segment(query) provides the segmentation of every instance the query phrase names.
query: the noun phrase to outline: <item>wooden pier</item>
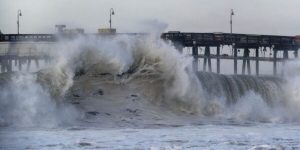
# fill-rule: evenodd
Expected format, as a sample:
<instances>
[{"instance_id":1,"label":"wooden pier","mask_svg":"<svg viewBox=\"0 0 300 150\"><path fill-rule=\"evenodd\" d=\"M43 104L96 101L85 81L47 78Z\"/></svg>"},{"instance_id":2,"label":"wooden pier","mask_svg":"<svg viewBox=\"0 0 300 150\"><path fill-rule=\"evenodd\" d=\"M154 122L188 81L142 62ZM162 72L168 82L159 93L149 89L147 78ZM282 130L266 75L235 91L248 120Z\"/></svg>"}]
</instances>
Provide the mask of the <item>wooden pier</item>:
<instances>
[{"instance_id":1,"label":"wooden pier","mask_svg":"<svg viewBox=\"0 0 300 150\"><path fill-rule=\"evenodd\" d=\"M49 55L45 51L49 51L49 48L45 48L46 46L50 46L54 44L54 43L58 41L58 38L53 34L0 34L0 63L1 67L0 71L3 72L9 72L19 70L19 71L24 70L29 71L34 64L36 68L39 68L42 62L46 64L49 63L51 59ZM43 49L39 50L38 45L42 45Z\"/></svg>"},{"instance_id":2,"label":"wooden pier","mask_svg":"<svg viewBox=\"0 0 300 150\"><path fill-rule=\"evenodd\" d=\"M32 65L32 61L34 63L36 68L40 67L41 62L48 64L51 60L51 56L48 54L51 53L51 49L56 47L54 45L61 40L78 38L76 37L80 36L84 37L89 36L102 36L108 37L121 35L134 36L145 36L145 33L128 33L106 34L84 34L70 33L66 34L62 33L56 34L0 34L0 64L1 70L0 68L0 73L5 72L9 72L19 70L29 70ZM39 45L47 45L39 47L38 49Z\"/></svg>"},{"instance_id":3,"label":"wooden pier","mask_svg":"<svg viewBox=\"0 0 300 150\"><path fill-rule=\"evenodd\" d=\"M222 59L233 60L234 75L238 73L238 60L242 60L242 74L246 73L250 74L252 73L250 61L255 61L255 74L259 76L259 63L262 61L268 61L273 63L273 72L275 76L277 73L277 65L279 62L284 63L288 60L294 59L298 57L298 53L300 46L300 40L299 36L287 36L265 35L240 34L220 33L195 33L172 31L174 32L163 33L160 37L166 41L171 41L176 48L181 52L182 52L184 48L191 48L194 59L193 67L199 69L199 58L203 59L203 70L211 72L212 70L212 59L216 59L216 72L220 74L220 64ZM45 53L36 52L37 49L35 45L45 43L49 45L57 42L61 39L71 39L78 36L73 34L65 34L61 35L55 34L0 34L0 56L1 72L12 71L13 62L22 71L22 65L27 64L28 70L32 60L33 60L38 68L39 64L39 61L44 60L45 62L49 62L50 56ZM127 35L135 36L146 35L143 33L125 33L117 34L109 34L104 36L110 36ZM20 54L22 48L17 46L21 44L31 44L32 46L27 47L27 53ZM274 55L270 57L261 56L259 51L265 51L268 49ZM229 46L232 50L232 55L224 54L223 46ZM81 36L103 36L99 34L81 34ZM1 46L6 44L8 45L3 52L3 47L1 50ZM204 53L200 55L199 50L204 48ZM293 52L293 58L290 58L289 52ZM277 56L279 52L284 54L282 57ZM250 56L251 52L255 54L255 56ZM242 51L242 56L237 55ZM217 50L214 54L212 49ZM46 49L45 51L50 51Z\"/></svg>"},{"instance_id":4,"label":"wooden pier","mask_svg":"<svg viewBox=\"0 0 300 150\"><path fill-rule=\"evenodd\" d=\"M294 59L298 57L298 53L300 46L300 41L299 36L287 36L265 35L240 34L220 33L192 33L173 31L174 32L162 33L161 38L167 41L171 41L177 49L181 52L183 51L183 48L190 47L192 48L192 55L194 58L194 68L198 68L198 58L204 58L203 67L203 71L212 71L211 59L216 59L217 73L220 73L220 59L229 59L233 60L234 74L237 74L238 67L237 61L242 59L242 74L246 73L251 74L251 68L250 61L255 61L255 67L256 75L259 75L259 61L269 61L273 62L273 74L276 75L277 73L277 63L280 62L284 63L284 62L293 58L289 58L288 52L292 51L294 55ZM227 55L221 55L221 51L223 46L228 46L232 48L233 52L233 56ZM273 57L268 57L260 56L259 50L267 51L265 50L268 49L273 53ZM199 48L204 48L204 54L199 54ZM212 55L211 49L216 47L216 53ZM278 57L278 52L283 52L283 57L281 58ZM238 52L242 50L244 55L238 57ZM255 54L254 58L249 55L252 50Z\"/></svg>"}]
</instances>

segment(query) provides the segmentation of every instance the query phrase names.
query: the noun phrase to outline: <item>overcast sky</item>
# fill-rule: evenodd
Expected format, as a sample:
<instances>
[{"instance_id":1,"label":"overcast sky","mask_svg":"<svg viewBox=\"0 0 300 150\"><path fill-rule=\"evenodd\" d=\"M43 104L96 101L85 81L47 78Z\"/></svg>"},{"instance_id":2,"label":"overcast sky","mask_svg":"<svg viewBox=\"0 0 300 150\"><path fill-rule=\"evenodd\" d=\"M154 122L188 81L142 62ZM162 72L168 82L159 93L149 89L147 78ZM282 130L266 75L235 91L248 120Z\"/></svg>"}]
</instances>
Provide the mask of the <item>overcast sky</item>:
<instances>
[{"instance_id":1,"label":"overcast sky","mask_svg":"<svg viewBox=\"0 0 300 150\"><path fill-rule=\"evenodd\" d=\"M116 27L118 32L143 32L149 30L149 24L159 28L167 26L166 30L172 30L196 32L229 32L229 23L230 9L233 8L235 12L233 23L233 28L234 32L242 33L265 34L300 35L300 0L0 0L0 30L4 33L16 33L17 29L16 20L17 22L17 10L21 8L23 15L20 19L20 33L50 33L55 32L54 24L65 24L70 28L84 28L86 32L92 33L97 31L98 27L109 27L109 8L114 8L116 13L113 17L113 27Z\"/></svg>"}]
</instances>

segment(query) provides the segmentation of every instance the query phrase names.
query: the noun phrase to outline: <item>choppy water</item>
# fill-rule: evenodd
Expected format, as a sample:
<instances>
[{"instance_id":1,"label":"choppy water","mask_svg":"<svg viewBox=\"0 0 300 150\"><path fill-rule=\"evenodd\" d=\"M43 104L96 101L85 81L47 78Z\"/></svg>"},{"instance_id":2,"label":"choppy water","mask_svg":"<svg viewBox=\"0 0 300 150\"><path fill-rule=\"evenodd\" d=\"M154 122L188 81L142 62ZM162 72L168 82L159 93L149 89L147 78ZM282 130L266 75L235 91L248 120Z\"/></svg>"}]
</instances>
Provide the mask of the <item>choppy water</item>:
<instances>
[{"instance_id":1,"label":"choppy water","mask_svg":"<svg viewBox=\"0 0 300 150\"><path fill-rule=\"evenodd\" d=\"M70 128L72 127L61 129L16 129L0 130L1 144L0 149L155 149L208 149L292 149L300 149L300 129L299 125L291 124L258 124L245 126L233 125L220 125L207 125L189 126L168 128L148 129L108 129L86 128Z\"/></svg>"}]
</instances>

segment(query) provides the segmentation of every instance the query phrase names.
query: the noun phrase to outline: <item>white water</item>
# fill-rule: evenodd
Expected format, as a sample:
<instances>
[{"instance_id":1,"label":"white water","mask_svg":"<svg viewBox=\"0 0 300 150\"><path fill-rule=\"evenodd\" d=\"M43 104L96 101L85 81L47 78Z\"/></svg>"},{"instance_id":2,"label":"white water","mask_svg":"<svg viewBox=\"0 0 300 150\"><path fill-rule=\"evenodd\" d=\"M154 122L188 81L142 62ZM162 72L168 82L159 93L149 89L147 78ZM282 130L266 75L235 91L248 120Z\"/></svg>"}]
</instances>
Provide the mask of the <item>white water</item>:
<instances>
[{"instance_id":1,"label":"white water","mask_svg":"<svg viewBox=\"0 0 300 150\"><path fill-rule=\"evenodd\" d=\"M12 131L10 130L0 132L0 135L7 137L1 141L6 144L1 146L0 147L4 149L56 149L151 149L155 150L164 149L168 150L179 149L192 149L196 150L201 149L280 149L299 149L300 137L299 139L300 130L299 125L285 125L263 124L249 126L227 125L212 125L188 126L175 128L143 129L109 129L83 128L78 130L70 129L52 129L48 130L40 129L32 129Z\"/></svg>"}]
</instances>

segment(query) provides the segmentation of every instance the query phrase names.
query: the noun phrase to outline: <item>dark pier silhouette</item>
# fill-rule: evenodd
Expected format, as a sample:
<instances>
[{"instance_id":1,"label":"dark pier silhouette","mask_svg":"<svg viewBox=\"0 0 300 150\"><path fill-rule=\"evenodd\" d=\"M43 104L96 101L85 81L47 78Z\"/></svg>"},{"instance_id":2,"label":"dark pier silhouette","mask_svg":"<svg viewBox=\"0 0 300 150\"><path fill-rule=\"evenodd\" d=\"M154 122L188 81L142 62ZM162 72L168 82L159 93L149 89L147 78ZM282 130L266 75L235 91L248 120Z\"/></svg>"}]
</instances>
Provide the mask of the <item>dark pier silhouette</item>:
<instances>
[{"instance_id":1,"label":"dark pier silhouette","mask_svg":"<svg viewBox=\"0 0 300 150\"><path fill-rule=\"evenodd\" d=\"M212 72L212 59L216 59L216 72L220 74L220 64L222 59L233 60L234 75L238 73L238 60L242 60L242 74L246 73L251 74L251 68L250 61L255 61L255 74L259 76L259 61L266 61L273 62L273 72L275 76L277 73L277 66L278 62L284 62L298 57L298 51L300 47L300 40L299 36L287 36L265 35L240 34L220 33L192 33L173 31L174 32L162 33L161 38L167 41L171 41L180 52L183 52L183 49L188 47L192 48L192 55L194 58L194 68L198 69L199 62L199 58L203 59L203 70L206 71ZM49 45L57 43L60 39L69 39L78 36L78 34L0 34L0 54L1 72L11 72L14 64L22 71L22 65L26 64L28 70L31 65L31 61L35 61L36 67L39 67L39 61L44 60L47 64L51 59L47 52L38 51L37 45ZM143 33L116 33L114 34L81 34L81 36L113 36L124 35L124 34L133 36L146 35ZM266 57L260 55L259 51L265 51L268 50L273 53L273 57ZM224 54L222 47L224 46L228 46L232 48L232 55ZM293 52L293 58L289 58L289 52ZM199 53L199 49L204 49L204 54ZM279 52L283 52L283 57L278 57ZM250 56L250 52L254 52L255 56ZM237 55L242 49L242 56ZM48 51L50 50L44 47L43 51ZM213 53L213 48L215 48L217 52Z\"/></svg>"},{"instance_id":2,"label":"dark pier silhouette","mask_svg":"<svg viewBox=\"0 0 300 150\"><path fill-rule=\"evenodd\" d=\"M22 71L20 70L25 70L29 71L34 63L36 68L39 68L40 66L41 61L44 61L45 63L49 63L51 58L48 54L43 52L48 50L48 48L45 48L45 45L50 46L55 42L57 41L57 39L54 35L50 34L0 34L0 58L1 72L9 72L14 71L13 67L16 70ZM42 45L43 49L43 51L39 51L39 45Z\"/></svg>"},{"instance_id":3,"label":"dark pier silhouette","mask_svg":"<svg viewBox=\"0 0 300 150\"><path fill-rule=\"evenodd\" d=\"M160 37L165 40L170 40L181 53L185 47L192 47L192 55L194 58L194 68L198 69L198 59L203 57L203 70L207 72L207 66L210 73L212 70L211 59L216 59L216 67L217 73L220 73L220 63L221 59L229 59L234 61L234 74L238 74L238 60L242 60L242 74L245 74L246 70L251 75L251 70L250 61L255 61L255 67L256 75L259 75L259 61L268 61L273 62L273 74L276 75L277 73L277 63L280 62L284 63L284 62L293 58L289 58L289 51L292 51L294 55L294 59L298 57L298 51L300 47L300 40L299 36L287 36L265 35L240 34L222 33L189 33L185 32L171 31L173 32L163 33ZM232 48L233 52L232 56L225 54L221 55L221 51L223 46L228 46ZM273 57L260 56L259 50L265 51L268 49L273 53ZM204 48L204 54L199 54L199 48ZM283 57L279 58L278 56L278 52L283 52ZM241 49L243 52L243 56L238 56L238 51L239 53ZM249 53L254 50L255 56L250 56ZM212 54L212 48L216 48L215 54Z\"/></svg>"},{"instance_id":4,"label":"dark pier silhouette","mask_svg":"<svg viewBox=\"0 0 300 150\"><path fill-rule=\"evenodd\" d=\"M43 60L46 65L52 60L52 56L50 56L51 50L55 44L62 40L73 39L79 36L85 37L86 36L99 36L112 37L120 35L137 36L144 36L144 33L107 33L95 34L73 33L58 33L56 34L0 34L0 59L1 73L6 72L10 72L16 70L20 71L26 69L28 72L32 66L32 62L35 63L35 67L40 67L40 64ZM25 64L25 68L23 67Z\"/></svg>"}]
</instances>

